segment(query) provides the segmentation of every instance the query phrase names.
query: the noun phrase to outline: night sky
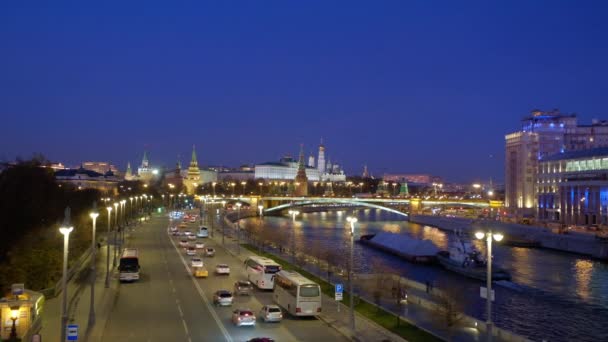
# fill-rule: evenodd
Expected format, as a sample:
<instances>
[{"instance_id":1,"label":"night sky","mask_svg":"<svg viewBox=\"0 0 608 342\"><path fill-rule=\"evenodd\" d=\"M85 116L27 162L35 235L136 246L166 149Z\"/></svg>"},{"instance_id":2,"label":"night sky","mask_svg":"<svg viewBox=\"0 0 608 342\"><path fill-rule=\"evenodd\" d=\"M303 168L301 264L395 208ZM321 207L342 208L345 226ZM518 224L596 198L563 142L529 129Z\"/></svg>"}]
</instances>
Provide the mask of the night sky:
<instances>
[{"instance_id":1,"label":"night sky","mask_svg":"<svg viewBox=\"0 0 608 342\"><path fill-rule=\"evenodd\" d=\"M236 165L276 160L288 152L296 156L301 142L308 154L317 150L320 138L324 139L330 159L344 165L347 172L360 174L365 162L376 176L388 172L432 173L453 181L503 179L504 134L518 129L522 118L535 108L576 112L584 124L595 118L608 119L608 2L602 1L321 1L167 1L71 2L47 1L43 2L1 1L0 11L0 161L41 153L49 159L71 165L87 160L110 161L123 170L128 162L138 166L145 146L149 148L152 164L173 166L179 153L187 165L192 145L196 143L200 165Z\"/></svg>"}]
</instances>

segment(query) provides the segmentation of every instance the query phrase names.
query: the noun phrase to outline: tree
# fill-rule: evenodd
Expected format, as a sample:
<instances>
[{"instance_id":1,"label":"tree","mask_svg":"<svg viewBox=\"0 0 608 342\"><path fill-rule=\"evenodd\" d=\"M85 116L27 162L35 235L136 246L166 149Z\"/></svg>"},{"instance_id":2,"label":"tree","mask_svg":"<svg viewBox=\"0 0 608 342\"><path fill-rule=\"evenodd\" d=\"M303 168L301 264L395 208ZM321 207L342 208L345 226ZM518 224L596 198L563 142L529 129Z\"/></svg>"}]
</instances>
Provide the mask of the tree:
<instances>
[{"instance_id":1,"label":"tree","mask_svg":"<svg viewBox=\"0 0 608 342\"><path fill-rule=\"evenodd\" d=\"M450 286L442 287L440 291L434 291L433 298L436 305L434 310L438 317L448 330L448 340L451 340L455 328L460 324L464 317L464 310L465 304L462 295L465 291L463 286L455 284L450 284Z\"/></svg>"}]
</instances>

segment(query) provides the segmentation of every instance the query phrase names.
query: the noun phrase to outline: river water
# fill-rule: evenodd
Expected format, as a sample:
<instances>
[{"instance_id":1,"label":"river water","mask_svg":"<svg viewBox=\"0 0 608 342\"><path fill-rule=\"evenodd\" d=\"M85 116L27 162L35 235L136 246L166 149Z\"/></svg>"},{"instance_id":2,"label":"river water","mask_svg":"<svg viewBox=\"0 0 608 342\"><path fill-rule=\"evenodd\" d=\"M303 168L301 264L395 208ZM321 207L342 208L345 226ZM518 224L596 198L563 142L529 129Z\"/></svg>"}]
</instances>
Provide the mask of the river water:
<instances>
[{"instance_id":1,"label":"river water","mask_svg":"<svg viewBox=\"0 0 608 342\"><path fill-rule=\"evenodd\" d=\"M493 320L498 326L537 341L608 341L608 264L580 256L546 250L502 246L496 242L493 246L494 252L494 262L510 272L516 289L494 286L496 298L493 307ZM290 217L265 217L263 221L256 219L245 219L242 227L274 231L295 229L293 235L298 246L310 250L317 248L333 249L347 255L350 243L346 219L347 215L357 216L356 236L383 231L410 235L420 239L429 239L442 249L446 249L451 235L435 228L405 221L397 215L374 209L308 213L300 214L294 224ZM485 300L479 297L479 288L483 283L446 271L438 266L430 266L413 264L396 257L359 244L355 244L355 262L356 272L373 273L375 265L381 264L392 272L422 282L430 281L437 287L455 286L461 292L467 314L485 320ZM484 241L475 241L476 246L485 253Z\"/></svg>"}]
</instances>

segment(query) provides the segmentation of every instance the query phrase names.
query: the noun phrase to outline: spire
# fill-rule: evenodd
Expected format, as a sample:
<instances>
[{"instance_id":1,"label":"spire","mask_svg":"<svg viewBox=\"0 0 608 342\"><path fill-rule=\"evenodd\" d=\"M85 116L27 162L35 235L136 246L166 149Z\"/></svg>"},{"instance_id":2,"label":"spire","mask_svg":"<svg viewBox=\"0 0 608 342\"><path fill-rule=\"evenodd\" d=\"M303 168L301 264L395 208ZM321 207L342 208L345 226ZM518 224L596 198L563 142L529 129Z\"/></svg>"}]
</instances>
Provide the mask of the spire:
<instances>
[{"instance_id":1,"label":"spire","mask_svg":"<svg viewBox=\"0 0 608 342\"><path fill-rule=\"evenodd\" d=\"M148 168L149 163L147 150L144 150L144 154L142 160L142 168Z\"/></svg>"},{"instance_id":2,"label":"spire","mask_svg":"<svg viewBox=\"0 0 608 342\"><path fill-rule=\"evenodd\" d=\"M195 145L193 145L192 155L191 160L191 162L197 163L197 158L195 149Z\"/></svg>"},{"instance_id":3,"label":"spire","mask_svg":"<svg viewBox=\"0 0 608 342\"><path fill-rule=\"evenodd\" d=\"M176 168L179 170L181 170L182 166L181 161L181 157L178 153L177 158Z\"/></svg>"},{"instance_id":4,"label":"spire","mask_svg":"<svg viewBox=\"0 0 608 342\"><path fill-rule=\"evenodd\" d=\"M305 170L304 156L303 145L302 143L300 147L299 159L298 170Z\"/></svg>"}]
</instances>

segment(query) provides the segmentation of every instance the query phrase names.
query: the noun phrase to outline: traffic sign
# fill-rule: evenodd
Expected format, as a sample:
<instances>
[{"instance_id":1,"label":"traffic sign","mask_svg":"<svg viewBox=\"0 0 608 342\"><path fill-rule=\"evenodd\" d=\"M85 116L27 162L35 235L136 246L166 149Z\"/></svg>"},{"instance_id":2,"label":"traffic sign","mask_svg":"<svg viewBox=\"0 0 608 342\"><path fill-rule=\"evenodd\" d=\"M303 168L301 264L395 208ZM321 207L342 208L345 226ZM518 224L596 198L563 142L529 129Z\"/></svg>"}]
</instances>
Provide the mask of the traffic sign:
<instances>
[{"instance_id":1,"label":"traffic sign","mask_svg":"<svg viewBox=\"0 0 608 342\"><path fill-rule=\"evenodd\" d=\"M67 326L67 340L70 341L77 341L78 339L78 325L76 324L72 324Z\"/></svg>"},{"instance_id":2,"label":"traffic sign","mask_svg":"<svg viewBox=\"0 0 608 342\"><path fill-rule=\"evenodd\" d=\"M335 295L335 300L338 301L342 301L343 299L343 293L341 292L336 292Z\"/></svg>"},{"instance_id":3,"label":"traffic sign","mask_svg":"<svg viewBox=\"0 0 608 342\"><path fill-rule=\"evenodd\" d=\"M335 287L335 292L338 293L343 293L343 284L336 284Z\"/></svg>"},{"instance_id":4,"label":"traffic sign","mask_svg":"<svg viewBox=\"0 0 608 342\"><path fill-rule=\"evenodd\" d=\"M480 287L480 297L486 299L487 299L487 288L485 287ZM494 301L495 299L495 291L493 290L491 290L491 301Z\"/></svg>"}]
</instances>

